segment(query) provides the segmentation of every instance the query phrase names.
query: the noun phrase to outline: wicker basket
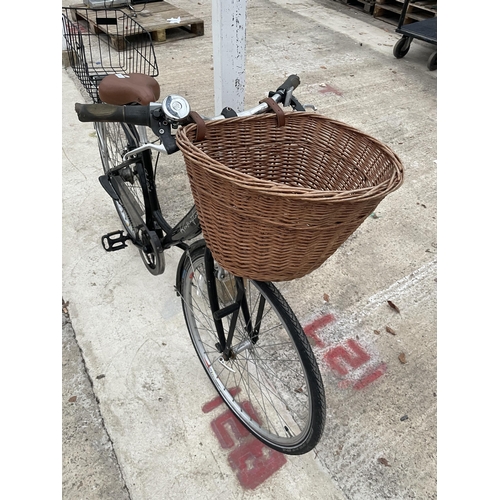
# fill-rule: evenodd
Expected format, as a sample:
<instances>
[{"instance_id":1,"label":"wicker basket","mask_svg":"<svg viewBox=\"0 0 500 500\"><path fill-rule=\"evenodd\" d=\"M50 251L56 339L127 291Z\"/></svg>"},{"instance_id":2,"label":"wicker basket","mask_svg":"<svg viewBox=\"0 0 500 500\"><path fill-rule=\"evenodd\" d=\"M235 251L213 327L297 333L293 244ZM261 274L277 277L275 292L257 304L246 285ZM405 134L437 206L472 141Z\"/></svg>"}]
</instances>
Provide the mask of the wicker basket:
<instances>
[{"instance_id":1,"label":"wicker basket","mask_svg":"<svg viewBox=\"0 0 500 500\"><path fill-rule=\"evenodd\" d=\"M227 270L238 276L265 281L285 281L302 277L321 266L374 210L384 197L403 183L403 168L399 158L386 146L377 140L349 126L314 113L304 112L285 113L285 126L278 126L276 115L269 114L207 122L204 140L196 141L197 125L190 124L177 132L177 144L183 153L194 199L205 238L216 260Z\"/></svg>"}]
</instances>

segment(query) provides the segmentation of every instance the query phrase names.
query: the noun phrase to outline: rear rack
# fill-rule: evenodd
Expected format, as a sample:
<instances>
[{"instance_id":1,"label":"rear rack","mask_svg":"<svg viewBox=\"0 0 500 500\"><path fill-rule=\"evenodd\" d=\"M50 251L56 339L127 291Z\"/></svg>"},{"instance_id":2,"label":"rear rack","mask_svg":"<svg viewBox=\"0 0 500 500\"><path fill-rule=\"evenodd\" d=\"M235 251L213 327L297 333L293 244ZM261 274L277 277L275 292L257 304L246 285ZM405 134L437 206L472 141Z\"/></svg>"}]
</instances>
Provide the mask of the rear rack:
<instances>
[{"instance_id":1,"label":"rear rack","mask_svg":"<svg viewBox=\"0 0 500 500\"><path fill-rule=\"evenodd\" d=\"M100 103L98 92L98 85L106 75L119 73L142 73L154 77L159 75L158 66L154 49L150 34L134 19L119 9L94 10L85 8L64 7L62 11L63 35L66 45L70 65L94 103Z\"/></svg>"}]
</instances>

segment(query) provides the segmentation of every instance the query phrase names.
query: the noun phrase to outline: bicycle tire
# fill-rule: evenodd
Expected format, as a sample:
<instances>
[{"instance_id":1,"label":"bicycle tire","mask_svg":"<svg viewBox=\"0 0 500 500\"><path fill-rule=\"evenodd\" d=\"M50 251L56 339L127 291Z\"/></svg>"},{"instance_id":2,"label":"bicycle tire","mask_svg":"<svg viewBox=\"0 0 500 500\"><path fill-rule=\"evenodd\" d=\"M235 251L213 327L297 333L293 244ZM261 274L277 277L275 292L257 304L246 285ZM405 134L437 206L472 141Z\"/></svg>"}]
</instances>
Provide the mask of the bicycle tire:
<instances>
[{"instance_id":1,"label":"bicycle tire","mask_svg":"<svg viewBox=\"0 0 500 500\"><path fill-rule=\"evenodd\" d=\"M311 347L295 315L279 291L272 283L244 280L247 299L251 316L254 321L262 299L264 307L258 340L254 343L247 331L240 311L233 344L239 346L246 344L246 348L224 363L219 360L221 355L215 346L218 340L206 290L206 279L204 257L206 246L202 244L187 251L180 263L180 291L185 320L193 345L208 376L223 400L241 422L253 435L270 448L289 455L300 455L311 451L319 442L324 428L326 409L324 389L319 369ZM216 263L217 286L220 308L227 306L234 297L234 277L227 272L223 278Z\"/></svg>"},{"instance_id":2,"label":"bicycle tire","mask_svg":"<svg viewBox=\"0 0 500 500\"><path fill-rule=\"evenodd\" d=\"M128 152L138 147L139 143L137 130L135 126L123 123L105 122L96 122L95 127L97 136L100 155L104 173L108 174L110 170L115 169L124 162L124 155ZM120 172L120 176L136 201L140 209L144 212L144 199L138 175L133 163L123 168ZM115 207L123 226L130 237L134 240L138 237L138 228L134 227L130 217L121 201L113 200Z\"/></svg>"},{"instance_id":3,"label":"bicycle tire","mask_svg":"<svg viewBox=\"0 0 500 500\"><path fill-rule=\"evenodd\" d=\"M130 124L111 122L95 122L95 127L103 170L106 175L113 169L117 170L119 176L124 186L132 196L136 208L141 215L142 222L140 225L134 224L124 205L121 201L113 199L114 205L123 226L131 239L139 249L142 260L149 271L155 276L164 272L165 264L160 242L156 234L148 230L145 218L145 202L137 168L137 162L143 161L143 156L151 153L143 152L138 155L135 162L124 162L125 154L139 146L139 135L135 126Z\"/></svg>"}]
</instances>

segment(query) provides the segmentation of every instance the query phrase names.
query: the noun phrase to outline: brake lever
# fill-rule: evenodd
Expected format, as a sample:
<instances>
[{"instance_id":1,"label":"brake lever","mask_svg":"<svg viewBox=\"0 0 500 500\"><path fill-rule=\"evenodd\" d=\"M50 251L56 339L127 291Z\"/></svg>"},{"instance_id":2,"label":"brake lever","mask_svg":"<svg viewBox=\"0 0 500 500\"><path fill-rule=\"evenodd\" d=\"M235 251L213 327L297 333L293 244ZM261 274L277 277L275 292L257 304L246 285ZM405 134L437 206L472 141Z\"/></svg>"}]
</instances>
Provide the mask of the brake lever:
<instances>
[{"instance_id":1,"label":"brake lever","mask_svg":"<svg viewBox=\"0 0 500 500\"><path fill-rule=\"evenodd\" d=\"M171 129L171 125L168 121L164 119L160 110L154 110L152 115L153 119L151 121L151 128L157 137L159 137L168 155L174 153L179 150L179 149L176 143L175 137L172 133Z\"/></svg>"},{"instance_id":2,"label":"brake lever","mask_svg":"<svg viewBox=\"0 0 500 500\"><path fill-rule=\"evenodd\" d=\"M295 96L291 96L290 103L290 104L294 110L299 111L305 111L305 109L304 107L298 100Z\"/></svg>"},{"instance_id":3,"label":"brake lever","mask_svg":"<svg viewBox=\"0 0 500 500\"><path fill-rule=\"evenodd\" d=\"M306 108L310 108L314 111L316 111L319 109L313 104L304 104L303 107Z\"/></svg>"},{"instance_id":4,"label":"brake lever","mask_svg":"<svg viewBox=\"0 0 500 500\"><path fill-rule=\"evenodd\" d=\"M311 104L306 104L302 105L293 94L293 90L289 88L286 92L283 104L284 107L289 106L291 105L294 110L301 111L305 111L306 109L304 108L310 108L314 110L312 111L317 111L317 109L315 105Z\"/></svg>"}]
</instances>

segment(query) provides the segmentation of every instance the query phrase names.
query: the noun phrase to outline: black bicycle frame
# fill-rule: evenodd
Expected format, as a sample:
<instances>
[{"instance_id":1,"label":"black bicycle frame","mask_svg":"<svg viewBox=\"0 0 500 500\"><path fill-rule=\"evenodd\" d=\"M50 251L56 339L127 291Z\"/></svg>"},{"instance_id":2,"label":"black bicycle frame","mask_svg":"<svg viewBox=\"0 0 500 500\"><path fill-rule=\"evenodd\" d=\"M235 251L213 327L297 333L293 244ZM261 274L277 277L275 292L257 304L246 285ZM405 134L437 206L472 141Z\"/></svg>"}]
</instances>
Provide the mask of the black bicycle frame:
<instances>
[{"instance_id":1,"label":"black bicycle frame","mask_svg":"<svg viewBox=\"0 0 500 500\"><path fill-rule=\"evenodd\" d=\"M195 205L191 208L173 229L164 218L162 213L157 194L152 153L148 150L137 154L136 158L128 160L110 170L106 178L101 177L101 183L111 197L120 200L133 220L134 225L141 226L143 223L137 203L131 195L120 174L122 170L132 164L135 164L144 200L144 206L147 228L158 235L163 249L167 249L173 246L178 246L189 253L189 245L184 242L198 236L202 232ZM205 255L205 267L209 300L219 340L217 348L226 361L232 356L232 342L240 311L248 334L253 343L257 342L262 317L265 299L261 296L258 307L255 328L252 324L243 278L235 277L236 287L236 297L233 303L220 309L215 272L215 262L210 250L206 246ZM222 319L232 314L229 324L229 328L226 337ZM179 284L179 274L177 279Z\"/></svg>"},{"instance_id":2,"label":"black bicycle frame","mask_svg":"<svg viewBox=\"0 0 500 500\"><path fill-rule=\"evenodd\" d=\"M167 249L173 246L179 246L184 249L186 248L184 241L189 240L201 234L201 229L196 208L193 206L179 222L172 228L165 219L162 213L156 189L155 175L153 167L152 156L150 151L144 151L137 156L133 161L127 161L119 166L114 168L109 172L110 178L110 182L124 204L130 205L133 201L123 194L117 186L120 178L120 171L130 163L134 163L137 171L144 199L144 207L146 219L146 226L151 231L155 231L160 239L163 249Z\"/></svg>"}]
</instances>

